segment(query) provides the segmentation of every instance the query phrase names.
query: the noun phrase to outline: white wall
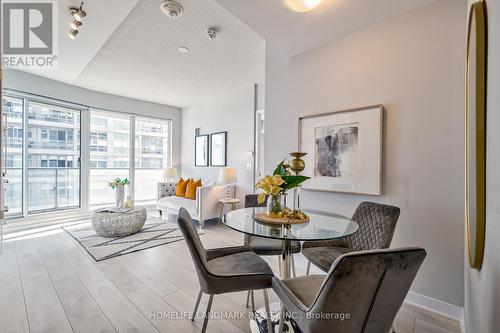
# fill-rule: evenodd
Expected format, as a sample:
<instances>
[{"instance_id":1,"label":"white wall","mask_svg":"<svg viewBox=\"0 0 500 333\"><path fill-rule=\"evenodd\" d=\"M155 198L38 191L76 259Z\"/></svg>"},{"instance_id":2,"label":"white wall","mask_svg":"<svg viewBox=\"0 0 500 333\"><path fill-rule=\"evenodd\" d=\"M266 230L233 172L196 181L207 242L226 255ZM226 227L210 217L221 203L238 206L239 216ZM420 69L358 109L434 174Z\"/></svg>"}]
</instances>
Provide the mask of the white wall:
<instances>
[{"instance_id":1,"label":"white wall","mask_svg":"<svg viewBox=\"0 0 500 333\"><path fill-rule=\"evenodd\" d=\"M107 110L123 112L168 119L172 119L172 162L174 166L180 164L180 131L181 123L180 109L175 107L108 94L90 90L67 84L39 76L16 70L5 70L4 75L4 88L17 90L67 101L92 107Z\"/></svg>"},{"instance_id":2,"label":"white wall","mask_svg":"<svg viewBox=\"0 0 500 333\"><path fill-rule=\"evenodd\" d=\"M500 124L500 4L497 0L486 0L488 19L488 59L487 106L487 132L486 145L487 149L486 214L486 233L484 259L481 270L473 270L469 268L467 254L465 252L465 306L466 320L469 333L484 332L500 332L500 207L500 178L499 174L500 166L500 133L498 129ZM469 0L469 4L473 2Z\"/></svg>"},{"instance_id":3,"label":"white wall","mask_svg":"<svg viewBox=\"0 0 500 333\"><path fill-rule=\"evenodd\" d=\"M361 201L368 200L383 202L399 206L402 211L391 247L420 246L427 250L428 255L412 287L414 292L460 306L464 305L463 220L464 203L463 86L465 51L465 0L442 0L288 59L280 57L277 46L267 45L266 64L266 169L269 173L282 156L296 149L297 120L300 115L314 114L380 103L386 107L384 167L384 196L376 197L334 193L304 192L303 206L334 211L350 215Z\"/></svg>"},{"instance_id":4,"label":"white wall","mask_svg":"<svg viewBox=\"0 0 500 333\"><path fill-rule=\"evenodd\" d=\"M220 167L194 167L194 128L200 128L200 134L208 134L227 130L227 165L238 169L238 176L237 197L243 200L245 194L253 192L253 170L246 170L246 162L252 162L252 157L247 153L253 150L254 110L255 106L253 84L222 96L217 96L210 100L182 109L182 152L181 157L182 163L181 168L183 177L201 177L203 181L217 180Z\"/></svg>"}]
</instances>

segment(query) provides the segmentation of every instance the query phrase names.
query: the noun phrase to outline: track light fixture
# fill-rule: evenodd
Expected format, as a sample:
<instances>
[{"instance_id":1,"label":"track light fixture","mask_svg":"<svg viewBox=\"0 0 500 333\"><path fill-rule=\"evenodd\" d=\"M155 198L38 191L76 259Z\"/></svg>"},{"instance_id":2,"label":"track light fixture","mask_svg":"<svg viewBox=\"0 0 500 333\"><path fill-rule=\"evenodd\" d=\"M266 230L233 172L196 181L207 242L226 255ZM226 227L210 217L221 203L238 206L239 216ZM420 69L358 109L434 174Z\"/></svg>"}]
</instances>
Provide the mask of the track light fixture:
<instances>
[{"instance_id":1,"label":"track light fixture","mask_svg":"<svg viewBox=\"0 0 500 333\"><path fill-rule=\"evenodd\" d=\"M70 29L70 32L68 33L68 37L74 40L75 38L76 40L76 35L77 35L79 31L75 29Z\"/></svg>"},{"instance_id":2,"label":"track light fixture","mask_svg":"<svg viewBox=\"0 0 500 333\"><path fill-rule=\"evenodd\" d=\"M69 23L70 28L71 28L68 34L68 38L75 39L79 31L79 27L83 24L82 22L84 18L85 18L87 14L83 9L84 0L80 3L80 7L72 7L69 9L70 13L73 18L73 21Z\"/></svg>"},{"instance_id":3,"label":"track light fixture","mask_svg":"<svg viewBox=\"0 0 500 333\"><path fill-rule=\"evenodd\" d=\"M69 27L73 30L77 30L82 24L82 22L75 20L73 20L73 21L69 23Z\"/></svg>"}]
</instances>

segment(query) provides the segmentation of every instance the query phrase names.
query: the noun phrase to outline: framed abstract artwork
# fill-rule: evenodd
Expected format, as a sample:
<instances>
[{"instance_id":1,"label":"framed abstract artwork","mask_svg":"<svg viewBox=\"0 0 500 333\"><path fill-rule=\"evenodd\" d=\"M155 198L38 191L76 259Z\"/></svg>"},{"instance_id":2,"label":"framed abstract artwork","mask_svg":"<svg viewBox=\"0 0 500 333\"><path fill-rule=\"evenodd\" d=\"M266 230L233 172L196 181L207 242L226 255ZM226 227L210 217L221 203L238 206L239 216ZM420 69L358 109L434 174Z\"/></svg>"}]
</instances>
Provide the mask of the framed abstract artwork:
<instances>
[{"instance_id":1,"label":"framed abstract artwork","mask_svg":"<svg viewBox=\"0 0 500 333\"><path fill-rule=\"evenodd\" d=\"M195 136L195 166L205 167L209 165L209 135L198 135L200 136Z\"/></svg>"},{"instance_id":2,"label":"framed abstract artwork","mask_svg":"<svg viewBox=\"0 0 500 333\"><path fill-rule=\"evenodd\" d=\"M466 179L466 215L467 251L471 268L480 269L482 265L485 239L486 209L486 87L487 39L487 18L485 4L482 0L471 4L469 15L467 39L466 96L465 108L466 112L466 149L465 153Z\"/></svg>"},{"instance_id":3,"label":"framed abstract artwork","mask_svg":"<svg viewBox=\"0 0 500 333\"><path fill-rule=\"evenodd\" d=\"M227 166L227 132L219 132L210 134L210 143L211 147L210 152L210 157L211 155L210 162L211 166Z\"/></svg>"},{"instance_id":4,"label":"framed abstract artwork","mask_svg":"<svg viewBox=\"0 0 500 333\"><path fill-rule=\"evenodd\" d=\"M303 159L306 165L302 174L312 178L301 187L310 190L377 195L382 195L382 165L383 125L383 105L375 105L365 107L322 114L304 116L299 118L299 136L298 145L299 151L308 153Z\"/></svg>"}]
</instances>

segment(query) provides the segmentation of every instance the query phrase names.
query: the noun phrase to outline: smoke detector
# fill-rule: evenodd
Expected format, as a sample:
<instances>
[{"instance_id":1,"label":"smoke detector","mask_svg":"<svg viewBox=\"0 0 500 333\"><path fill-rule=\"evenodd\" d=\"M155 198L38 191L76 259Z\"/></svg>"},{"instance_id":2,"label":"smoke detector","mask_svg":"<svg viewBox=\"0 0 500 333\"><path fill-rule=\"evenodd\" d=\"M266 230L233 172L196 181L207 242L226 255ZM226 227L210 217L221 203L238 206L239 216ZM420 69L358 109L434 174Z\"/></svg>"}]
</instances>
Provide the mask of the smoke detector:
<instances>
[{"instance_id":1,"label":"smoke detector","mask_svg":"<svg viewBox=\"0 0 500 333\"><path fill-rule=\"evenodd\" d=\"M212 40L216 38L217 33L217 29L213 27L209 27L209 29L208 27L206 31L207 37L208 39Z\"/></svg>"},{"instance_id":2,"label":"smoke detector","mask_svg":"<svg viewBox=\"0 0 500 333\"><path fill-rule=\"evenodd\" d=\"M169 0L164 2L159 6L164 14L171 18L176 18L182 15L183 13L183 8L178 2Z\"/></svg>"}]
</instances>

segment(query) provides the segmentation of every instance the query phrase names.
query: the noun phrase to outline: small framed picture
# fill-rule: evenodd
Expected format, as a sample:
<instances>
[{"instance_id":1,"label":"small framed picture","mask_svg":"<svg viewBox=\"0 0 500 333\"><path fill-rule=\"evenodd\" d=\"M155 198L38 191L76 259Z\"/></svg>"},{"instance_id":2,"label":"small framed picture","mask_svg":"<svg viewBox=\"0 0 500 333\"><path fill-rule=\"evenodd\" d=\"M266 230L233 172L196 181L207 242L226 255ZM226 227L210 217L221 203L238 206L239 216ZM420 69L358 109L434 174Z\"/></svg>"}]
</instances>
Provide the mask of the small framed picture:
<instances>
[{"instance_id":1,"label":"small framed picture","mask_svg":"<svg viewBox=\"0 0 500 333\"><path fill-rule=\"evenodd\" d=\"M198 135L200 136L195 136L195 166L205 167L209 165L209 135Z\"/></svg>"},{"instance_id":2,"label":"small framed picture","mask_svg":"<svg viewBox=\"0 0 500 333\"><path fill-rule=\"evenodd\" d=\"M210 134L211 148L211 166L227 166L227 132L218 132Z\"/></svg>"}]
</instances>

